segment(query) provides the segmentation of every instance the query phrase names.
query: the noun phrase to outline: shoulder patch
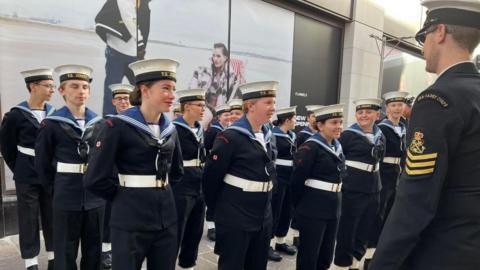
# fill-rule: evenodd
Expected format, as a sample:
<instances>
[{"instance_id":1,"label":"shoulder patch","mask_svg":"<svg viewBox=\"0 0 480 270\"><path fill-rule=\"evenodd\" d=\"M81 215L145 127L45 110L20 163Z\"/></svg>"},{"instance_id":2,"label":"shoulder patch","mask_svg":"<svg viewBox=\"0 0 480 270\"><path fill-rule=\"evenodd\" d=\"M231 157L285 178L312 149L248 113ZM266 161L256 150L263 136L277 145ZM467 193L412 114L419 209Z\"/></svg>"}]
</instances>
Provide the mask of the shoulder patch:
<instances>
[{"instance_id":1,"label":"shoulder patch","mask_svg":"<svg viewBox=\"0 0 480 270\"><path fill-rule=\"evenodd\" d=\"M111 119L107 119L106 121L105 119L105 123L110 127L113 127L114 126L112 120Z\"/></svg>"},{"instance_id":2,"label":"shoulder patch","mask_svg":"<svg viewBox=\"0 0 480 270\"><path fill-rule=\"evenodd\" d=\"M426 175L434 173L436 164L436 161L438 157L438 153L425 153L427 151L427 147L425 141L423 132L419 130L416 130L413 137L411 142L407 151L407 156L406 160L405 171L409 176Z\"/></svg>"},{"instance_id":3,"label":"shoulder patch","mask_svg":"<svg viewBox=\"0 0 480 270\"><path fill-rule=\"evenodd\" d=\"M220 134L216 136L216 140L217 139L224 141L227 145L229 142L229 141L224 135Z\"/></svg>"},{"instance_id":4,"label":"shoulder patch","mask_svg":"<svg viewBox=\"0 0 480 270\"><path fill-rule=\"evenodd\" d=\"M441 105L442 107L446 108L450 105L449 104L445 98L438 95L434 93L425 93L419 95L416 100L416 103L421 103L419 102L430 100L435 102Z\"/></svg>"}]
</instances>

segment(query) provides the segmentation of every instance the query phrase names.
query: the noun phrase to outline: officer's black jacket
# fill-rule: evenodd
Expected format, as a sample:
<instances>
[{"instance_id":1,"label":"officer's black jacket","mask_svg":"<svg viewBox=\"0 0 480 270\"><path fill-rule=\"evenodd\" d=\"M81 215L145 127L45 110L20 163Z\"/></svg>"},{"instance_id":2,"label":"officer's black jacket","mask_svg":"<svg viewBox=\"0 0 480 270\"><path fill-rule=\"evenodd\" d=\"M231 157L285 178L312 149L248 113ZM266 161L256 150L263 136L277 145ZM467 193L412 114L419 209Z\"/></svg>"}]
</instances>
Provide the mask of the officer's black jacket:
<instances>
[{"instance_id":1,"label":"officer's black jacket","mask_svg":"<svg viewBox=\"0 0 480 270\"><path fill-rule=\"evenodd\" d=\"M201 186L203 174L203 165L206 157L204 145L204 138L203 128L198 121L195 126L199 129L196 134L194 133L182 117L178 117L173 122L176 128L180 143L182 152L183 160L199 159L201 162L198 167L184 167L184 174L181 181L172 184L175 194L194 195L202 195L202 190Z\"/></svg>"},{"instance_id":2,"label":"officer's black jacket","mask_svg":"<svg viewBox=\"0 0 480 270\"><path fill-rule=\"evenodd\" d=\"M309 138L317 132L312 130L307 126L306 127L298 132L296 141L297 147L299 147Z\"/></svg>"},{"instance_id":3,"label":"officer's black jacket","mask_svg":"<svg viewBox=\"0 0 480 270\"><path fill-rule=\"evenodd\" d=\"M216 121L215 120L205 132L204 139L205 148L208 155L213 146L216 135L225 129L220 125L220 123Z\"/></svg>"},{"instance_id":4,"label":"officer's black jacket","mask_svg":"<svg viewBox=\"0 0 480 270\"><path fill-rule=\"evenodd\" d=\"M34 166L34 157L20 152L17 150L17 146L33 149L35 148L35 142L40 124L28 106L28 102L24 101L11 109L4 117L0 129L0 149L3 157L7 165L13 173L13 178L17 183L36 184L40 184L40 181L37 176ZM46 103L44 108L47 116L51 115L55 111L54 107Z\"/></svg>"},{"instance_id":5,"label":"officer's black jacket","mask_svg":"<svg viewBox=\"0 0 480 270\"><path fill-rule=\"evenodd\" d=\"M357 124L353 124L352 126L344 130L339 140L342 146L346 160L356 161L366 163L373 165L378 163L383 158L385 150L385 138L380 129L375 124L373 130L374 130L375 144L372 144L365 134ZM343 180L343 185L342 189L348 191L367 193L375 193L381 191L381 184L379 172L368 172L347 166L347 175Z\"/></svg>"},{"instance_id":6,"label":"officer's black jacket","mask_svg":"<svg viewBox=\"0 0 480 270\"><path fill-rule=\"evenodd\" d=\"M111 220L111 226L122 230L139 231L150 231L161 230L176 223L177 219L174 199L171 184L163 188L138 188L120 187L112 181L110 177L115 165L121 175L156 175L158 179L165 179L168 173L170 184L179 180L183 174L183 165L180 144L174 125L169 121L166 115L162 114L159 122L161 133L160 138L156 137L148 126L138 107L133 107L108 119L102 126L95 146L90 157L89 166L85 178L85 184L88 189L96 194L112 201Z\"/></svg>"},{"instance_id":7,"label":"officer's black jacket","mask_svg":"<svg viewBox=\"0 0 480 270\"><path fill-rule=\"evenodd\" d=\"M345 159L342 150L342 146L338 140L333 140L334 150L318 132L311 137L300 147L295 155L294 164L294 169L291 177L292 185L292 196L296 214L300 216L311 218L329 219L338 218L340 214L340 210L341 192L331 192L312 188L304 185L307 179L315 179L336 184L340 184L345 173Z\"/></svg>"},{"instance_id":8,"label":"officer's black jacket","mask_svg":"<svg viewBox=\"0 0 480 270\"><path fill-rule=\"evenodd\" d=\"M53 185L54 195L53 201L55 209L74 211L87 210L103 206L105 201L85 189L83 183L83 174L79 173L67 173L57 172L57 162L78 164L87 163L87 156L81 156L81 149L85 150L84 154L88 154L89 149L92 149L94 145L94 138L93 134L96 132L99 122L103 119L87 108L85 114L85 127L81 128L74 117L66 106L64 106L46 118L42 122L35 145L35 168L40 180L45 186L49 186ZM69 133L69 131L78 136L75 140ZM80 143L80 138L85 141L88 145Z\"/></svg>"},{"instance_id":9,"label":"officer's black jacket","mask_svg":"<svg viewBox=\"0 0 480 270\"><path fill-rule=\"evenodd\" d=\"M245 115L216 137L215 142L210 155L207 159L204 175L204 190L207 207L215 211L215 222L243 230L250 231L257 230L263 226L271 226L272 219L271 200L271 192L245 192L241 189L224 183L224 176L228 174L253 181L264 182L266 187L269 181L274 181L274 170L273 154L270 130L265 124L262 128L267 146L267 152L257 140Z\"/></svg>"},{"instance_id":10,"label":"officer's black jacket","mask_svg":"<svg viewBox=\"0 0 480 270\"><path fill-rule=\"evenodd\" d=\"M470 62L464 62L450 67L429 87L418 96L414 104L407 134L407 163L398 183L396 199L386 223L374 257L369 269L375 270L392 269L400 269L408 259L411 264L407 268L412 270L425 269L455 269L470 270L479 269L480 261L480 188L480 76L474 64Z\"/></svg>"},{"instance_id":11,"label":"officer's black jacket","mask_svg":"<svg viewBox=\"0 0 480 270\"><path fill-rule=\"evenodd\" d=\"M394 125L389 119L385 119L378 124L378 126L384 135L386 139L386 144L385 157L393 157L402 159L404 155L405 151L405 127L403 123L399 121L399 126L402 127L402 131L400 134L396 132ZM380 172L382 184L383 188L395 188L397 183L397 179L399 175L401 166L399 165L381 162L380 167Z\"/></svg>"},{"instance_id":12,"label":"officer's black jacket","mask_svg":"<svg viewBox=\"0 0 480 270\"><path fill-rule=\"evenodd\" d=\"M296 150L296 145L295 143L296 137L295 133L289 130L288 133L284 133L279 127L274 127L272 130L276 140L275 143L278 154L277 153L276 159L293 160L293 155ZM285 166L276 164L276 177L278 181L286 184L290 184L290 178L292 171L292 166Z\"/></svg>"}]
</instances>

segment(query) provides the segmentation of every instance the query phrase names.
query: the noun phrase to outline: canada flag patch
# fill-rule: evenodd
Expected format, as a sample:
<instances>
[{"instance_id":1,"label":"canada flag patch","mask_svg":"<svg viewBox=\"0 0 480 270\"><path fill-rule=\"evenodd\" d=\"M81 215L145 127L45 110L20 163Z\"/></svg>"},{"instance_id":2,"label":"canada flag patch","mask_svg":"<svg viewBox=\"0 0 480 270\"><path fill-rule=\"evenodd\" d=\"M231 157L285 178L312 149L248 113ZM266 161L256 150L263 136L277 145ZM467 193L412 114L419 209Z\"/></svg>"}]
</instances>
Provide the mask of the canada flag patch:
<instances>
[{"instance_id":1,"label":"canada flag patch","mask_svg":"<svg viewBox=\"0 0 480 270\"><path fill-rule=\"evenodd\" d=\"M101 146L101 141L97 141L96 144L96 148L100 148Z\"/></svg>"},{"instance_id":2,"label":"canada flag patch","mask_svg":"<svg viewBox=\"0 0 480 270\"><path fill-rule=\"evenodd\" d=\"M213 154L212 159L216 161L217 159L218 161L218 155L214 155Z\"/></svg>"}]
</instances>

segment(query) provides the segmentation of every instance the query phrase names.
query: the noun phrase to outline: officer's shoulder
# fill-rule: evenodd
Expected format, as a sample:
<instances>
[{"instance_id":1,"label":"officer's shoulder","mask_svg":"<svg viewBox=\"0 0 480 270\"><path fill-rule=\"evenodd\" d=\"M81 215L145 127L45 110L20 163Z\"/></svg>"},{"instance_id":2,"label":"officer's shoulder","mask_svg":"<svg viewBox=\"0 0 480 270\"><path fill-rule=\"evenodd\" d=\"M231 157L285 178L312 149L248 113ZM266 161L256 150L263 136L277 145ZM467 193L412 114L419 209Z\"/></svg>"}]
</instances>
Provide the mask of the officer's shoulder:
<instances>
[{"instance_id":1,"label":"officer's shoulder","mask_svg":"<svg viewBox=\"0 0 480 270\"><path fill-rule=\"evenodd\" d=\"M427 89L418 95L415 101L414 106L425 108L440 109L448 109L454 107L458 103L455 95L450 91L446 91L446 89L439 86L433 86Z\"/></svg>"}]
</instances>

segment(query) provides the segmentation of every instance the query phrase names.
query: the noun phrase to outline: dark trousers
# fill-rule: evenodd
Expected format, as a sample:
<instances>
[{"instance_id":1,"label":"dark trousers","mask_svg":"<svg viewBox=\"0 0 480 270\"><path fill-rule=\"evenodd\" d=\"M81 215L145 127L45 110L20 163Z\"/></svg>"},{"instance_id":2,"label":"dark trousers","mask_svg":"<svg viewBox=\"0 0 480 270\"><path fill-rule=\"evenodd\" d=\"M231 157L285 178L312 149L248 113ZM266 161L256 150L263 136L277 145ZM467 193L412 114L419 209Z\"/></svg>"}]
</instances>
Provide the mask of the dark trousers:
<instances>
[{"instance_id":1,"label":"dark trousers","mask_svg":"<svg viewBox=\"0 0 480 270\"><path fill-rule=\"evenodd\" d=\"M265 227L257 231L245 231L238 229L216 223L216 234L215 253L219 255L218 264L218 270L267 270L268 252L270 244L271 231L271 227L265 228Z\"/></svg>"},{"instance_id":2,"label":"dark trousers","mask_svg":"<svg viewBox=\"0 0 480 270\"><path fill-rule=\"evenodd\" d=\"M39 254L40 246L40 239L39 232L40 228L39 223L39 215L41 218L41 224L45 241L46 251L53 251L53 220L52 197L52 193L43 186L39 184L28 184L15 182L18 206L17 208L19 231L19 240L21 255L23 259L33 258Z\"/></svg>"},{"instance_id":3,"label":"dark trousers","mask_svg":"<svg viewBox=\"0 0 480 270\"><path fill-rule=\"evenodd\" d=\"M79 211L69 211L54 208L54 239L55 261L55 270L77 270L76 262L79 244L81 243L81 251L82 257L80 263L80 269L85 270L91 270L100 269L101 265L101 249L103 225L104 206L92 209Z\"/></svg>"},{"instance_id":4,"label":"dark trousers","mask_svg":"<svg viewBox=\"0 0 480 270\"><path fill-rule=\"evenodd\" d=\"M213 222L214 222L214 215L213 210L212 210L209 208L207 208L206 211L206 221Z\"/></svg>"},{"instance_id":5,"label":"dark trousers","mask_svg":"<svg viewBox=\"0 0 480 270\"><path fill-rule=\"evenodd\" d=\"M177 226L173 225L160 231L126 231L118 229L114 227L111 228L112 244L112 269L119 270L140 270L143 262L147 258L147 270L174 270L177 252Z\"/></svg>"},{"instance_id":6,"label":"dark trousers","mask_svg":"<svg viewBox=\"0 0 480 270\"><path fill-rule=\"evenodd\" d=\"M273 192L272 199L273 226L272 228L273 236L282 237L286 236L291 223L292 213L291 193L290 186L282 182L278 182Z\"/></svg>"},{"instance_id":7,"label":"dark trousers","mask_svg":"<svg viewBox=\"0 0 480 270\"><path fill-rule=\"evenodd\" d=\"M119 83L121 83L124 76L126 76L131 85L135 83L133 71L132 72L128 67L129 64L137 60L137 56L132 56L126 55L111 48L107 46L105 53L106 62L105 67L106 76L104 82L103 112L103 115L111 114L115 112L115 109L112 103L112 92L108 85Z\"/></svg>"},{"instance_id":8,"label":"dark trousers","mask_svg":"<svg viewBox=\"0 0 480 270\"><path fill-rule=\"evenodd\" d=\"M175 195L178 220L178 233L179 253L178 264L184 268L195 267L198 254L198 248L202 237L204 224L205 212L205 202L201 196L180 195Z\"/></svg>"},{"instance_id":9,"label":"dark trousers","mask_svg":"<svg viewBox=\"0 0 480 270\"><path fill-rule=\"evenodd\" d=\"M110 201L106 201L105 208L104 216L103 229L102 242L105 243L111 243L110 230L110 223L111 207L111 203Z\"/></svg>"},{"instance_id":10,"label":"dark trousers","mask_svg":"<svg viewBox=\"0 0 480 270\"><path fill-rule=\"evenodd\" d=\"M370 230L379 208L379 193L367 194L369 193L352 192L343 190L342 193L342 208L337 239L337 245L335 251L335 257L334 261L336 265L344 267L351 265L354 256L357 260L361 260L366 251Z\"/></svg>"},{"instance_id":11,"label":"dark trousers","mask_svg":"<svg viewBox=\"0 0 480 270\"><path fill-rule=\"evenodd\" d=\"M333 259L335 241L338 224L338 219L315 219L303 217L297 218L299 228L301 245L299 246L296 264L297 270L327 270L330 266Z\"/></svg>"},{"instance_id":12,"label":"dark trousers","mask_svg":"<svg viewBox=\"0 0 480 270\"><path fill-rule=\"evenodd\" d=\"M392 207L395 197L396 190L395 187L388 187L384 186L380 193L380 204L379 210L376 216L372 225L371 230L369 235L368 248L376 248L379 238L384 226L385 222Z\"/></svg>"}]
</instances>

